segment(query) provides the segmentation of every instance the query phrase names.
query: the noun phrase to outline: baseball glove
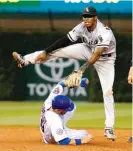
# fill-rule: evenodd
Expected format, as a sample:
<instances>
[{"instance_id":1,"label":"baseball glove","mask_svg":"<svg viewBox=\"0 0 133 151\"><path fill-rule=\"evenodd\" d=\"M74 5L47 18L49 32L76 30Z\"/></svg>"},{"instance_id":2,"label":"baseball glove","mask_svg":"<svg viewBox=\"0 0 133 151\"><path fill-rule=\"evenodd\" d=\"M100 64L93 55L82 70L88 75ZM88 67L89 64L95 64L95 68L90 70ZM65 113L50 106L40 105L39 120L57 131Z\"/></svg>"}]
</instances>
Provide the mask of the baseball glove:
<instances>
[{"instance_id":1,"label":"baseball glove","mask_svg":"<svg viewBox=\"0 0 133 151\"><path fill-rule=\"evenodd\" d=\"M80 86L80 85L82 78L83 73L79 71L73 71L65 80L65 85L68 87L76 87Z\"/></svg>"}]
</instances>

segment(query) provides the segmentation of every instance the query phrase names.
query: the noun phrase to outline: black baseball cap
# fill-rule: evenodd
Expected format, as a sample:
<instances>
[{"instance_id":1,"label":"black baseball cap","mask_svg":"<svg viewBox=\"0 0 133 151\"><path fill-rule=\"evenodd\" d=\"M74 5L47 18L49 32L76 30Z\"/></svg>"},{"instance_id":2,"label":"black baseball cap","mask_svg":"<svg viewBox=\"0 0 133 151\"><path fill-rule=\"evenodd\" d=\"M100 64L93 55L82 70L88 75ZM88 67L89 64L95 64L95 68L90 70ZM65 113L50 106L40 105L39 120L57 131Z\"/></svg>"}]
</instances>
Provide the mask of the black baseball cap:
<instances>
[{"instance_id":1,"label":"black baseball cap","mask_svg":"<svg viewBox=\"0 0 133 151\"><path fill-rule=\"evenodd\" d=\"M95 8L93 7L88 7L84 8L84 9L82 13L82 16L85 17L92 17L97 16L97 12Z\"/></svg>"}]
</instances>

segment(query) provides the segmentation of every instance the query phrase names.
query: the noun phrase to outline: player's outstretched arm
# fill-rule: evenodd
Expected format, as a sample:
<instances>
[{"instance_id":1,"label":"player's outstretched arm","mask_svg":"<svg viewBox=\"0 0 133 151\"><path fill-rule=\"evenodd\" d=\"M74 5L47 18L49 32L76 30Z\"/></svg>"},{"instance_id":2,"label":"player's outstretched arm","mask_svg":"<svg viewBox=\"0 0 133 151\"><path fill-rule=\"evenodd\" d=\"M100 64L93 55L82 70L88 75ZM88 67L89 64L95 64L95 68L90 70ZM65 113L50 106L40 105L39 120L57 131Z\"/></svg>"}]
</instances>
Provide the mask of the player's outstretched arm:
<instances>
[{"instance_id":1,"label":"player's outstretched arm","mask_svg":"<svg viewBox=\"0 0 133 151\"><path fill-rule=\"evenodd\" d=\"M101 55L104 51L105 49L102 47L98 47L100 48L96 48L90 59L82 66L80 67L78 71L81 72L82 72L82 74L87 70L85 69L89 68L89 66L94 64L98 59L99 61L99 59Z\"/></svg>"},{"instance_id":2,"label":"player's outstretched arm","mask_svg":"<svg viewBox=\"0 0 133 151\"><path fill-rule=\"evenodd\" d=\"M67 35L63 37L58 40L50 46L47 48L40 54L36 57L35 62L36 63L45 61L46 59L47 54L48 54L63 47L65 47L73 43L68 37Z\"/></svg>"}]
</instances>

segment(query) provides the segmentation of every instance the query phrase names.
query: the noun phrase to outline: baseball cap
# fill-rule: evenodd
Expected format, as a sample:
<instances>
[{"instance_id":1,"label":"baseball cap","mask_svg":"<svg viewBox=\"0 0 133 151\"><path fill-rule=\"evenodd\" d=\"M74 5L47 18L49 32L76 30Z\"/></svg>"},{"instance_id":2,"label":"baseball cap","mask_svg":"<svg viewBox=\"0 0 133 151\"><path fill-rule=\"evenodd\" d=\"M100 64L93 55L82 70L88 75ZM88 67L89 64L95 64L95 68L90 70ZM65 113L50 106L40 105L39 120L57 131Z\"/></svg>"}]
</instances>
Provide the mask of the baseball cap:
<instances>
[{"instance_id":1,"label":"baseball cap","mask_svg":"<svg viewBox=\"0 0 133 151\"><path fill-rule=\"evenodd\" d=\"M82 16L87 17L92 17L97 16L97 12L95 8L93 7L88 7L84 8L84 9L82 13Z\"/></svg>"},{"instance_id":2,"label":"baseball cap","mask_svg":"<svg viewBox=\"0 0 133 151\"><path fill-rule=\"evenodd\" d=\"M74 103L72 103L72 101L66 96L62 95L58 95L54 97L52 101L52 108L55 109L60 109L68 111L72 111L74 108Z\"/></svg>"}]
</instances>

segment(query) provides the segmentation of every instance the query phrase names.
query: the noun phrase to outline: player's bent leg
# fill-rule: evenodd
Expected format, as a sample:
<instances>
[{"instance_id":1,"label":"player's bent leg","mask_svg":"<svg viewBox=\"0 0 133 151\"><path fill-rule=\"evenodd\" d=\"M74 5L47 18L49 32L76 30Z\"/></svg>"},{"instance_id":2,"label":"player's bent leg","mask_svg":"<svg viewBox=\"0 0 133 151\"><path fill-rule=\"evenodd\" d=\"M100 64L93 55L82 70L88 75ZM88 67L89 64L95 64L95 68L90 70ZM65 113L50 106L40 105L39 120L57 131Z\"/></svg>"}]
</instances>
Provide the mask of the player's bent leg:
<instances>
[{"instance_id":1,"label":"player's bent leg","mask_svg":"<svg viewBox=\"0 0 133 151\"><path fill-rule=\"evenodd\" d=\"M44 62L45 61L41 62L43 61L38 62L40 61L36 62L37 55L38 56L44 51L36 51L36 52L23 56L22 55L17 53L18 52L13 52L12 54L13 58L17 63L18 67L22 68L22 67L32 64L39 64Z\"/></svg>"},{"instance_id":2,"label":"player's bent leg","mask_svg":"<svg viewBox=\"0 0 133 151\"><path fill-rule=\"evenodd\" d=\"M133 136L130 136L127 141L130 143L132 143L133 141Z\"/></svg>"},{"instance_id":3,"label":"player's bent leg","mask_svg":"<svg viewBox=\"0 0 133 151\"><path fill-rule=\"evenodd\" d=\"M105 124L106 127L112 127L113 129L114 125L115 117L114 107L115 109L114 100L113 94L107 95L106 93L104 96L103 94L104 101L104 105L106 117ZM108 90L111 92L109 93L114 93L110 91L112 91L113 90Z\"/></svg>"},{"instance_id":4,"label":"player's bent leg","mask_svg":"<svg viewBox=\"0 0 133 151\"><path fill-rule=\"evenodd\" d=\"M71 129L67 127L66 126L65 131L66 133L70 139L82 139L86 138L88 142L92 140L92 135L87 132L89 131L85 130L81 130Z\"/></svg>"},{"instance_id":5,"label":"player's bent leg","mask_svg":"<svg viewBox=\"0 0 133 151\"><path fill-rule=\"evenodd\" d=\"M17 63L18 67L21 68L24 66L25 66L25 61L23 57L24 56L22 56L16 52L13 52L12 54L13 58Z\"/></svg>"},{"instance_id":6,"label":"player's bent leg","mask_svg":"<svg viewBox=\"0 0 133 151\"><path fill-rule=\"evenodd\" d=\"M111 60L105 60L104 62L100 61L102 62L99 61L94 65L96 69L99 76L99 78L100 80L103 93L104 105L106 119L105 122L105 130L104 134L107 138L107 139L111 140L115 140L116 136L115 138L114 130L113 130L115 118L114 105L114 100L112 86L113 88L114 78L114 61L113 59Z\"/></svg>"},{"instance_id":7,"label":"player's bent leg","mask_svg":"<svg viewBox=\"0 0 133 151\"><path fill-rule=\"evenodd\" d=\"M42 53L44 52L42 51L38 51L31 53L24 56L25 61L27 61L28 63L28 61L32 64L33 64L37 63L35 61L37 57L38 56ZM43 62L37 62L38 64Z\"/></svg>"},{"instance_id":8,"label":"player's bent leg","mask_svg":"<svg viewBox=\"0 0 133 151\"><path fill-rule=\"evenodd\" d=\"M112 127L106 127L105 129L104 136L108 138L107 139L114 141L115 141L116 137L114 133L114 131Z\"/></svg>"},{"instance_id":9,"label":"player's bent leg","mask_svg":"<svg viewBox=\"0 0 133 151\"><path fill-rule=\"evenodd\" d=\"M53 52L49 54L48 53L49 57L53 58L51 57L58 57L65 58L74 59L83 60L87 60L91 57L92 53L93 52L89 51L89 49L87 45L83 43L78 43L80 44L74 44L60 49Z\"/></svg>"},{"instance_id":10,"label":"player's bent leg","mask_svg":"<svg viewBox=\"0 0 133 151\"><path fill-rule=\"evenodd\" d=\"M43 52L45 51L37 51L33 53L26 55L22 57L21 55L16 52L13 52L12 54L15 61L17 62L18 66L19 67L21 68L30 64L40 64L46 62L46 61L56 59L60 57L63 58L75 59L82 60L88 60L88 58L90 58L92 53L87 46L88 45L86 45L82 43L78 44L75 44L62 48L58 50L53 51L53 52L46 55L47 54L43 55ZM39 60L36 58L43 58L42 60L40 59Z\"/></svg>"},{"instance_id":11,"label":"player's bent leg","mask_svg":"<svg viewBox=\"0 0 133 151\"><path fill-rule=\"evenodd\" d=\"M114 130L113 128L115 119L114 106L114 99L112 90L108 90L106 94L103 96L104 100L105 115L106 115L105 125L104 136L108 138L107 139L114 141L116 138L115 133L114 135Z\"/></svg>"}]
</instances>

